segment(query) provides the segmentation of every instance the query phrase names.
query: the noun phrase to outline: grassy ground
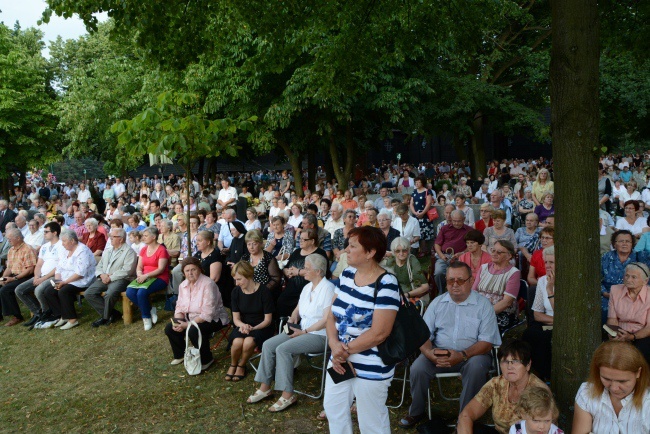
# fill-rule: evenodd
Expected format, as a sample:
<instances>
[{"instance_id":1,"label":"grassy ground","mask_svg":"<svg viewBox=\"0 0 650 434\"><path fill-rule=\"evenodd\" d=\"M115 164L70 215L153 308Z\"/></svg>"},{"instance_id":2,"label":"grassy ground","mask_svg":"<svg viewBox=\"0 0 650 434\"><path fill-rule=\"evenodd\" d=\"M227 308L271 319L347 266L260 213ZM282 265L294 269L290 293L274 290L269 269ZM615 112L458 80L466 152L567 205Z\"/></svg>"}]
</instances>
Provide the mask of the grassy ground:
<instances>
[{"instance_id":1,"label":"grassy ground","mask_svg":"<svg viewBox=\"0 0 650 434\"><path fill-rule=\"evenodd\" d=\"M142 432L153 433L210 431L215 433L240 432L267 433L315 433L328 431L327 423L315 419L322 408L322 401L301 397L297 405L280 414L271 414L265 410L273 401L248 406L245 399L256 389L251 373L241 382L233 383L222 380L229 363L224 343L213 352L218 360L207 372L195 377L187 376L182 365L169 366L172 354L163 329L171 314L162 310L163 300L158 298L159 322L149 333L143 330L141 320L127 327L120 323L94 330L89 324L98 317L85 302L81 308L80 327L65 331L54 329L29 331L24 326L0 327L0 431L8 433L40 432L91 433L101 432L122 433ZM297 390L317 390L320 380L319 373L303 363L298 369L296 384ZM435 414L452 418L457 411L457 402L448 403L436 398L433 406ZM389 410L392 426L397 431L397 421L407 410L410 400L407 387L407 398L402 408ZM395 380L391 386L389 404L398 403L402 383ZM457 380L447 380L451 394L459 389Z\"/></svg>"}]
</instances>

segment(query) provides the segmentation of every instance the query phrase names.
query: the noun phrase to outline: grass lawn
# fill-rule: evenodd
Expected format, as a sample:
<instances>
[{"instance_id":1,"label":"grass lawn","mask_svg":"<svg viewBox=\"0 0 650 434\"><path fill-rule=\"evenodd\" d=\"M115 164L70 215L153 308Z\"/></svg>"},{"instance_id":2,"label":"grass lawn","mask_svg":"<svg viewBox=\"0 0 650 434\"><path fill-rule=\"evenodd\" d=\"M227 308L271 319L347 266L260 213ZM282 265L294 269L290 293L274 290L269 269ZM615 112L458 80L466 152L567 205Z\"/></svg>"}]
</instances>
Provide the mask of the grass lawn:
<instances>
[{"instance_id":1,"label":"grass lawn","mask_svg":"<svg viewBox=\"0 0 650 434\"><path fill-rule=\"evenodd\" d=\"M86 302L81 308L80 326L67 331L55 329L30 331L21 325L9 328L0 326L0 388L1 392L0 431L7 433L45 432L74 433L130 433L137 432L158 433L197 432L307 433L328 432L327 422L318 421L316 417L322 408L322 400L314 400L300 396L298 404L282 413L272 414L265 410L275 401L270 400L253 405L246 404L246 398L256 390L252 372L240 383L227 382L222 379L230 362L224 342L213 352L218 361L206 372L196 377L188 377L182 365L169 366L173 354L163 330L172 313L162 311L163 299L158 297L159 323L146 333L138 316L133 325L116 324L96 329L89 325L98 317ZM303 362L296 375L296 389L301 390L317 390L320 379L319 373ZM443 417L453 417L457 411L457 402L447 403L436 397L433 405L434 413ZM398 419L407 411L410 400L407 386L407 399L400 409L390 409L391 425L396 432ZM398 404L401 382L394 381L390 388L389 404ZM445 380L451 394L460 391L458 380Z\"/></svg>"}]
</instances>

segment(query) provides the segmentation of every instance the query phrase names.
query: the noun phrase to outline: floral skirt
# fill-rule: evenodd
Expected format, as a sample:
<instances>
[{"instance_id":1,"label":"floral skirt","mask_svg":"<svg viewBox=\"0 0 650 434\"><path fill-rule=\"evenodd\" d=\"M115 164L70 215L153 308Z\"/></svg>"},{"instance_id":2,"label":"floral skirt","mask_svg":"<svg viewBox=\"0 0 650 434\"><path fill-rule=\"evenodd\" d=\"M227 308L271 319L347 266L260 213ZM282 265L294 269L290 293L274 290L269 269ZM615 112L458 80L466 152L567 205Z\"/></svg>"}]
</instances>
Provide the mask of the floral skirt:
<instances>
[{"instance_id":1,"label":"floral skirt","mask_svg":"<svg viewBox=\"0 0 650 434\"><path fill-rule=\"evenodd\" d=\"M435 228L433 224L425 214L424 218L418 219L421 234L420 239L426 241L428 241L434 238Z\"/></svg>"}]
</instances>

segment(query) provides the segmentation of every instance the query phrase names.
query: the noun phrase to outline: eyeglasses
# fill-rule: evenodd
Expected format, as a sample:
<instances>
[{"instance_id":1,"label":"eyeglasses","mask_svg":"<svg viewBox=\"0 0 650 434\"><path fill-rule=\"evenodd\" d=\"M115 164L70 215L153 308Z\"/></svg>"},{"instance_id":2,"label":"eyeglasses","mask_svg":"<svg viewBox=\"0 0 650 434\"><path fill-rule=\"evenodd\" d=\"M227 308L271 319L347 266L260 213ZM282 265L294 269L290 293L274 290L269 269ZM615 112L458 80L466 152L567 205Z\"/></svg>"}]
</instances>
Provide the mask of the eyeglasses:
<instances>
[{"instance_id":1,"label":"eyeglasses","mask_svg":"<svg viewBox=\"0 0 650 434\"><path fill-rule=\"evenodd\" d=\"M44 230L43 233L52 233L52 231L48 230Z\"/></svg>"},{"instance_id":2,"label":"eyeglasses","mask_svg":"<svg viewBox=\"0 0 650 434\"><path fill-rule=\"evenodd\" d=\"M509 252L505 251L498 251L494 250L493 249L492 254L500 255L502 254L506 254Z\"/></svg>"},{"instance_id":3,"label":"eyeglasses","mask_svg":"<svg viewBox=\"0 0 650 434\"><path fill-rule=\"evenodd\" d=\"M510 360L501 360L500 363L507 366L514 366L523 365L523 361L521 360L514 359Z\"/></svg>"},{"instance_id":4,"label":"eyeglasses","mask_svg":"<svg viewBox=\"0 0 650 434\"><path fill-rule=\"evenodd\" d=\"M630 240L619 240L615 242L618 244L632 244L632 241Z\"/></svg>"},{"instance_id":5,"label":"eyeglasses","mask_svg":"<svg viewBox=\"0 0 650 434\"><path fill-rule=\"evenodd\" d=\"M303 237L300 238L301 242L313 240L310 238L301 238Z\"/></svg>"},{"instance_id":6,"label":"eyeglasses","mask_svg":"<svg viewBox=\"0 0 650 434\"><path fill-rule=\"evenodd\" d=\"M403 253L407 253L410 251L407 249L396 249L395 248L394 253L398 254Z\"/></svg>"},{"instance_id":7,"label":"eyeglasses","mask_svg":"<svg viewBox=\"0 0 650 434\"><path fill-rule=\"evenodd\" d=\"M547 240L553 240L553 237L547 236L543 236L541 237L540 238L540 239Z\"/></svg>"},{"instance_id":8,"label":"eyeglasses","mask_svg":"<svg viewBox=\"0 0 650 434\"><path fill-rule=\"evenodd\" d=\"M447 278L446 281L447 285L453 286L454 284L458 284L459 286L465 284L471 277L471 276L465 279L459 278Z\"/></svg>"}]
</instances>

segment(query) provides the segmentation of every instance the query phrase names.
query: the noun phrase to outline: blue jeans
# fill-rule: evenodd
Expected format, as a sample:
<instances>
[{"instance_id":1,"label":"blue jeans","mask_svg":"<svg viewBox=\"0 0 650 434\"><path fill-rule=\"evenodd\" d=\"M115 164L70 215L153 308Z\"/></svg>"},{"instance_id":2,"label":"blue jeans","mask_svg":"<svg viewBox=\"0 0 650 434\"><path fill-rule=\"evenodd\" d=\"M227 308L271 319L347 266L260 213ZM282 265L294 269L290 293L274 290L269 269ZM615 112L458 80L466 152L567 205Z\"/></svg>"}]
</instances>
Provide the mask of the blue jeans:
<instances>
[{"instance_id":1,"label":"blue jeans","mask_svg":"<svg viewBox=\"0 0 650 434\"><path fill-rule=\"evenodd\" d=\"M138 289L130 287L127 287L126 294L130 301L140 308L142 318L151 318L151 304L149 298L150 294L160 291L166 288L168 284L160 278L157 278L147 289Z\"/></svg>"}]
</instances>

